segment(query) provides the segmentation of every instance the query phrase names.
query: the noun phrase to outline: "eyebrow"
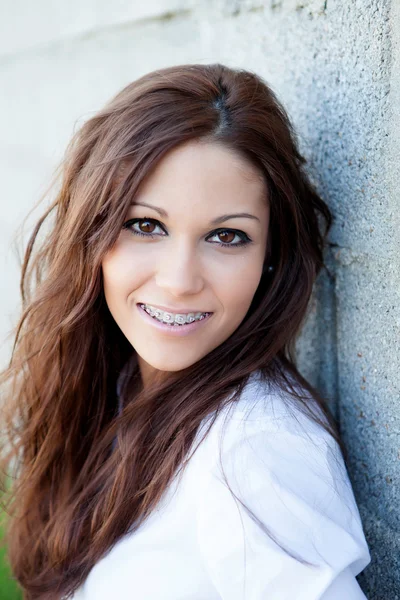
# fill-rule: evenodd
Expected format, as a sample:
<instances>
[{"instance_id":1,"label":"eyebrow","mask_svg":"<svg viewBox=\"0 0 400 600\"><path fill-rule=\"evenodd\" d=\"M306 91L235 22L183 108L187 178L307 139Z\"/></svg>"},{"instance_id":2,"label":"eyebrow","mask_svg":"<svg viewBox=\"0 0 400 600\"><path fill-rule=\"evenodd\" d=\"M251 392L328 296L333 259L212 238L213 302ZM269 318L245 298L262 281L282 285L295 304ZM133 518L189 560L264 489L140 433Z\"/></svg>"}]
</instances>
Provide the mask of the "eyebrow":
<instances>
[{"instance_id":1,"label":"eyebrow","mask_svg":"<svg viewBox=\"0 0 400 600\"><path fill-rule=\"evenodd\" d=\"M249 218L261 222L259 218L249 213L243 212L242 213L228 214L222 215L210 221L210 224L218 224L227 220L234 218ZM131 206L137 206L135 205L147 207L152 209L159 213L163 218L168 218L168 213L164 209L142 202L133 202Z\"/></svg>"}]
</instances>

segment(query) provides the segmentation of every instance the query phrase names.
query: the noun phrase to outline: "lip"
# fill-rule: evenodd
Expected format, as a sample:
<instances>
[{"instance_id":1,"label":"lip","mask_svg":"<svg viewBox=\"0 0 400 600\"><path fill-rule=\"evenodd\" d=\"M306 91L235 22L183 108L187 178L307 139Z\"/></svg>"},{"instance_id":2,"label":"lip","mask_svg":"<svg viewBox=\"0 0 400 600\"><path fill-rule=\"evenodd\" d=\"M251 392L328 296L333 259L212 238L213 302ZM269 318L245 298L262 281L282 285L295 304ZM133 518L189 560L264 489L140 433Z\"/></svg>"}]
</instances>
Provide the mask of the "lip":
<instances>
[{"instance_id":1,"label":"lip","mask_svg":"<svg viewBox=\"0 0 400 600\"><path fill-rule=\"evenodd\" d=\"M181 309L166 307L161 305L157 305L150 302L140 302L142 303L137 303L137 305L142 304L155 307L155 308L168 312L176 314L189 313L195 313L199 312L203 313L208 312L212 312L206 310L187 308L179 308Z\"/></svg>"},{"instance_id":2,"label":"lip","mask_svg":"<svg viewBox=\"0 0 400 600\"><path fill-rule=\"evenodd\" d=\"M208 316L201 320L195 321L189 324L182 326L173 326L166 324L161 323L152 317L138 304L136 304L138 310L142 318L148 323L152 325L161 332L166 333L172 336L177 336L179 337L188 335L194 332L203 327L209 320L212 317L213 313L208 314ZM201 310L196 312L202 312Z\"/></svg>"}]
</instances>

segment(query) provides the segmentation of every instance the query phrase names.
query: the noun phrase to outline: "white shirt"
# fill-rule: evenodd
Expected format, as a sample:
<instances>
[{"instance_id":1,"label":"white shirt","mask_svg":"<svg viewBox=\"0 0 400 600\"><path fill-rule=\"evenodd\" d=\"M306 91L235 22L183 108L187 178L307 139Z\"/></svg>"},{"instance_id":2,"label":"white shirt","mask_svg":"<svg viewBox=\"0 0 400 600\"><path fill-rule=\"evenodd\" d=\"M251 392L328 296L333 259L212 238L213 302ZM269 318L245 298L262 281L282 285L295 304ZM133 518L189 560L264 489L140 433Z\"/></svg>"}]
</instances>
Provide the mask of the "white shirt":
<instances>
[{"instance_id":1,"label":"white shirt","mask_svg":"<svg viewBox=\"0 0 400 600\"><path fill-rule=\"evenodd\" d=\"M254 372L238 402L220 413L205 439L195 448L209 420L205 420L180 481L177 475L157 508L136 532L127 534L93 567L86 580L72 598L79 600L360 600L366 598L355 578L370 562L370 555L349 477L337 444L330 435L295 408L286 404L282 395L265 386ZM254 513L284 547L318 566L313 567L302 564L283 551L250 517L239 501L235 500L224 481L220 465L220 450L224 472L233 491Z\"/></svg>"}]
</instances>

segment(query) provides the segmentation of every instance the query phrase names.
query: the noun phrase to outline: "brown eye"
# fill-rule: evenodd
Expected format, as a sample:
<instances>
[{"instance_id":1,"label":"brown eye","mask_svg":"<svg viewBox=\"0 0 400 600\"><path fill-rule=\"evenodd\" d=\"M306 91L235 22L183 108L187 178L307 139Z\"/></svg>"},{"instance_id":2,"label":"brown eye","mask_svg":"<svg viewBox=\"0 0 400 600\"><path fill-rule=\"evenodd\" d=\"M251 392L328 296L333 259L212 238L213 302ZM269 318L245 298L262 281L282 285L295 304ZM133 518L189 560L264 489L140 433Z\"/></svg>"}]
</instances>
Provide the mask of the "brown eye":
<instances>
[{"instance_id":1,"label":"brown eye","mask_svg":"<svg viewBox=\"0 0 400 600\"><path fill-rule=\"evenodd\" d=\"M212 243L225 248L234 248L247 245L252 242L252 241L247 234L241 231L228 229L220 229L215 231L211 237L207 239L220 238L215 241L211 242ZM234 242L235 237L239 239L239 241Z\"/></svg>"},{"instance_id":2,"label":"brown eye","mask_svg":"<svg viewBox=\"0 0 400 600\"><path fill-rule=\"evenodd\" d=\"M224 231L217 234L220 238L220 240L224 243L231 243L235 237L236 233L232 231Z\"/></svg>"},{"instance_id":3,"label":"brown eye","mask_svg":"<svg viewBox=\"0 0 400 600\"><path fill-rule=\"evenodd\" d=\"M124 223L123 228L129 230L133 234L139 236L151 238L159 237L166 235L158 221L154 219L143 217L145 218L135 218L131 219ZM160 228L164 233L155 233L156 228Z\"/></svg>"},{"instance_id":4,"label":"brown eye","mask_svg":"<svg viewBox=\"0 0 400 600\"><path fill-rule=\"evenodd\" d=\"M154 223L148 220L143 219L141 222L138 222L139 228L143 233L153 233L155 225Z\"/></svg>"}]
</instances>

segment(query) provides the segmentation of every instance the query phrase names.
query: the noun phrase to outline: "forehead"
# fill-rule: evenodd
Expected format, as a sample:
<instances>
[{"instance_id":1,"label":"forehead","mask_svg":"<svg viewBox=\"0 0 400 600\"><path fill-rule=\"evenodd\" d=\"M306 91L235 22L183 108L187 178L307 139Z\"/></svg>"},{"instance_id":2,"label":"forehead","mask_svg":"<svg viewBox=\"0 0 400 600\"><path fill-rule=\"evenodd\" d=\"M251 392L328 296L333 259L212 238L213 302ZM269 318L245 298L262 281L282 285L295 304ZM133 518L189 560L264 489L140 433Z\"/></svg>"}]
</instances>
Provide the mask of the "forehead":
<instances>
[{"instance_id":1,"label":"forehead","mask_svg":"<svg viewBox=\"0 0 400 600\"><path fill-rule=\"evenodd\" d=\"M181 145L173 149L162 158L141 184L136 195L136 200L142 199L153 200L158 206L162 205L167 209L184 205L193 209L197 206L216 210L231 207L261 209L266 205L266 184L263 175L251 162L220 143L208 142L196 140Z\"/></svg>"}]
</instances>

